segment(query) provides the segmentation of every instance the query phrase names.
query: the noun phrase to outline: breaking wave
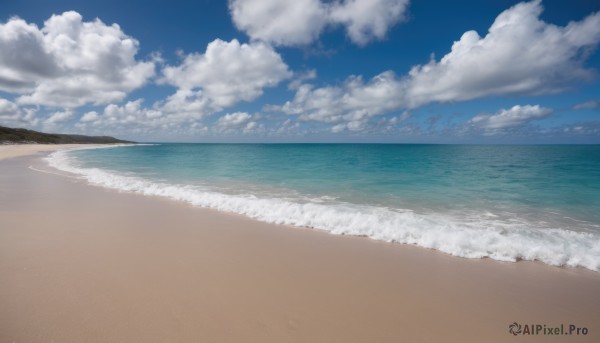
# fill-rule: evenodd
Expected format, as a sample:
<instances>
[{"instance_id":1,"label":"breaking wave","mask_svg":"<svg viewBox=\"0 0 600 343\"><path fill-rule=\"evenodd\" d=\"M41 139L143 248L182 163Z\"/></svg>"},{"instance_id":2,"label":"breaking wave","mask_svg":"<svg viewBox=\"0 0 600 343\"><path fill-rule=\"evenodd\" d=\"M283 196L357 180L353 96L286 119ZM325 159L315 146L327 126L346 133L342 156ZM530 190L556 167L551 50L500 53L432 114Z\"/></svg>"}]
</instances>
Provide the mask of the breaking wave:
<instances>
[{"instance_id":1,"label":"breaking wave","mask_svg":"<svg viewBox=\"0 0 600 343\"><path fill-rule=\"evenodd\" d=\"M74 157L70 156L67 149L50 154L46 159L51 167L77 175L91 184L121 191L168 198L189 203L196 206L240 214L265 222L324 230L334 234L364 236L377 240L410 244L438 250L451 255L469 258L490 258L501 261L534 260L557 266L583 267L595 271L600 271L600 237L590 232L577 232L558 227L546 227L541 224L517 218L502 219L490 213L418 213L412 210L388 208L339 202L298 201L251 194L225 194L201 186L152 181L136 176L95 168L86 168L78 165Z\"/></svg>"}]
</instances>

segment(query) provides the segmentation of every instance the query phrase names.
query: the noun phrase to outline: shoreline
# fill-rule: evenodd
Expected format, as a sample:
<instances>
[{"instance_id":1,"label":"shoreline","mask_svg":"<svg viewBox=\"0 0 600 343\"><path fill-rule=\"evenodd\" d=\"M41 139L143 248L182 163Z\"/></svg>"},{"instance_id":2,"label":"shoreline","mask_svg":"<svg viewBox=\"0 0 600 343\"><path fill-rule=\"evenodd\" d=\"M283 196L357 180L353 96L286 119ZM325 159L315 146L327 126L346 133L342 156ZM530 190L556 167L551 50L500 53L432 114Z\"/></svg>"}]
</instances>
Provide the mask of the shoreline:
<instances>
[{"instance_id":1,"label":"shoreline","mask_svg":"<svg viewBox=\"0 0 600 343\"><path fill-rule=\"evenodd\" d=\"M597 238L587 233L589 229L594 230L592 222L578 221L579 226L565 220L569 214L550 211L551 217L539 222L539 212L536 219L535 211L544 209L532 208L533 217L524 212L521 217L517 207L496 215L484 208L475 209L468 206L456 211L439 211L403 204L397 212L392 204L391 208L348 200L322 204L320 200L305 202L292 194L289 198L283 193L272 196L250 190L242 193L222 191L217 187L198 187L188 184L142 177L138 175L103 169L87 168L76 163L70 158L68 152L59 152L46 159L51 168L77 175L92 185L115 190L165 198L225 212L239 214L264 222L316 229L342 235L359 236L381 241L415 245L427 249L434 249L453 256L469 258L491 258L495 260L515 262L521 260L538 261L555 266L582 267L598 272L600 257L597 247Z\"/></svg>"},{"instance_id":2,"label":"shoreline","mask_svg":"<svg viewBox=\"0 0 600 343\"><path fill-rule=\"evenodd\" d=\"M26 167L45 165L36 156L0 160L3 172L0 178L0 216L7 225L0 232L0 341L199 341L264 342L327 341L331 342L464 341L506 342L512 339L507 327L512 323L581 326L590 330L586 336L527 336L526 341L597 341L600 335L599 273L581 268L559 268L536 262L500 262L489 259L476 260L453 257L433 250L402 244L393 244L350 236L337 236L318 230L294 228L255 221L242 216L205 209L164 199L92 187L79 180L34 171Z\"/></svg>"},{"instance_id":3,"label":"shoreline","mask_svg":"<svg viewBox=\"0 0 600 343\"><path fill-rule=\"evenodd\" d=\"M6 159L25 156L30 156L39 153L46 152L50 153L55 151L75 148L90 147L117 146L121 144L39 144L6 144L0 145L0 161Z\"/></svg>"}]
</instances>

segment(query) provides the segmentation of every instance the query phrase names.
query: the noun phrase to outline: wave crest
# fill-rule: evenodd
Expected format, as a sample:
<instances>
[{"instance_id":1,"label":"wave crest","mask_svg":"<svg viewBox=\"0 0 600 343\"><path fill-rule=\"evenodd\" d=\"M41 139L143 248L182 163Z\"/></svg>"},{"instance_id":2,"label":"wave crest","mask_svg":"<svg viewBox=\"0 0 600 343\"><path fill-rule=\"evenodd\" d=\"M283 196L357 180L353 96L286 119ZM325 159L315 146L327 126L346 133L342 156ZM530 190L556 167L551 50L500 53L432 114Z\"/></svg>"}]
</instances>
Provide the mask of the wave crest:
<instances>
[{"instance_id":1,"label":"wave crest","mask_svg":"<svg viewBox=\"0 0 600 343\"><path fill-rule=\"evenodd\" d=\"M490 258L501 261L535 260L557 266L583 267L595 271L600 271L600 238L592 233L570 231L559 228L535 227L530 223L518 220L504 221L485 214L478 216L458 216L436 213L416 213L410 210L402 210L346 203L326 204L312 202L302 203L277 198L257 197L251 194L233 195L216 192L189 185L182 185L158 182L105 170L76 166L67 151L57 151L45 158L51 167L78 175L91 184L122 191L169 198L190 203L196 206L241 214L264 222L320 229L334 234L364 236L377 240L410 244L438 250L456 256L468 258Z\"/></svg>"}]
</instances>

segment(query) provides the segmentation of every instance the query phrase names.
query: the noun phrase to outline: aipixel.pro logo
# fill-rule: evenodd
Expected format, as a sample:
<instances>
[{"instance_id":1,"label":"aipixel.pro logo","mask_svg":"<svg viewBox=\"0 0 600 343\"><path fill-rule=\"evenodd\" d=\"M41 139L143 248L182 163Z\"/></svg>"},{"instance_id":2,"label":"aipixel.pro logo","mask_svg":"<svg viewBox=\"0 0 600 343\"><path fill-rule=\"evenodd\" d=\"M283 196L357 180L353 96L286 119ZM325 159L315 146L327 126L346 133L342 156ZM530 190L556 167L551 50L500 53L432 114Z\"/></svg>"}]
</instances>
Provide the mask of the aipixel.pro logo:
<instances>
[{"instance_id":1,"label":"aipixel.pro logo","mask_svg":"<svg viewBox=\"0 0 600 343\"><path fill-rule=\"evenodd\" d=\"M571 324L568 325L562 324L555 326L549 326L545 324L521 324L514 322L509 325L509 333L515 336L520 335L543 335L547 336L552 335L574 335L578 336L581 335L586 336L589 332L588 327L578 327L577 325Z\"/></svg>"}]
</instances>

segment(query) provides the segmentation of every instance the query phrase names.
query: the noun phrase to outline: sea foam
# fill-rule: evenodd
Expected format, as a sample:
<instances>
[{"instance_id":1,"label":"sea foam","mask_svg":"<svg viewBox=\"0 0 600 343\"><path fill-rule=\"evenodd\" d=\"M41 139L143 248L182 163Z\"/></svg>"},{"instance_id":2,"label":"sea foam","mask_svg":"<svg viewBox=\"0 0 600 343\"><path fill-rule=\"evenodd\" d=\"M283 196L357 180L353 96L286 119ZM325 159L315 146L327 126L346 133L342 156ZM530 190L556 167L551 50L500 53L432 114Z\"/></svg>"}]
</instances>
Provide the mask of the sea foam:
<instances>
[{"instance_id":1,"label":"sea foam","mask_svg":"<svg viewBox=\"0 0 600 343\"><path fill-rule=\"evenodd\" d=\"M63 150L50 154L46 159L51 167L78 175L90 184L122 191L162 197L186 202L197 206L241 214L264 222L325 230L333 234L364 236L377 240L410 244L441 251L448 254L468 258L490 258L501 261L534 260L557 266L583 267L595 271L600 271L600 237L592 233L571 231L558 227L545 227L541 224L515 218L511 220L501 220L490 214L417 213L407 209L396 209L339 202L335 203L304 202L250 194L231 195L214 191L197 186L153 181L139 177L96 168L85 168L78 165L68 152Z\"/></svg>"}]
</instances>

